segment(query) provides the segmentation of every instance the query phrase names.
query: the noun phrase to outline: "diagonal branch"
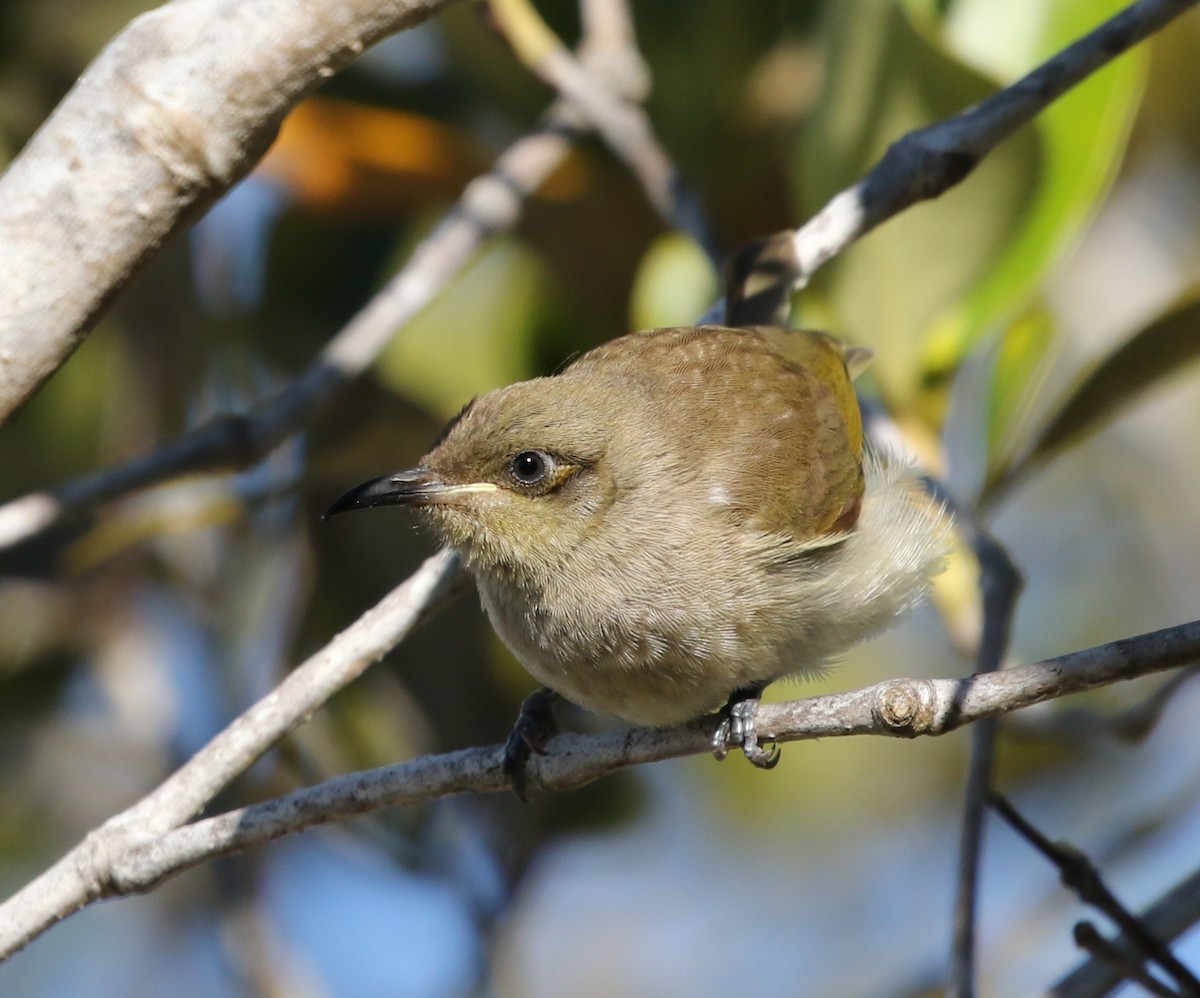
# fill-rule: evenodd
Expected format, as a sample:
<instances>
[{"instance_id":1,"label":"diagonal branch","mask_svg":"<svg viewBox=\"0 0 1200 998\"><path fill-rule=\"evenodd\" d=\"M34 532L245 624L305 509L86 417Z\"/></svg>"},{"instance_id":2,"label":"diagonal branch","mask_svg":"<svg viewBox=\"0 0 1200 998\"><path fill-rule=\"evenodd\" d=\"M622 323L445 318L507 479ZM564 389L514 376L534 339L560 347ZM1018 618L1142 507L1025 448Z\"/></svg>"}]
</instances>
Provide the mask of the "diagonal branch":
<instances>
[{"instance_id":1,"label":"diagonal branch","mask_svg":"<svg viewBox=\"0 0 1200 998\"><path fill-rule=\"evenodd\" d=\"M624 95L606 84L579 59L575 57L542 20L531 0L491 0L491 7L518 57L539 77L573 105L607 145L638 179L648 199L664 222L690 235L707 253L716 266L722 259L696 197L684 184L674 163L656 136L646 111L634 100L643 100L649 90L645 67L631 66L629 58L616 65L606 62L604 69L625 72L633 91ZM594 14L591 24L608 25ZM629 52L627 46L617 52Z\"/></svg>"},{"instance_id":2,"label":"diagonal branch","mask_svg":"<svg viewBox=\"0 0 1200 998\"><path fill-rule=\"evenodd\" d=\"M453 587L459 575L457 557L445 550L429 558L416 573L294 671L276 688L231 723L150 794L88 835L79 845L0 907L0 956L14 952L57 921L110 892L109 859L138 844L152 840L187 821L285 735L302 723L331 697L402 640Z\"/></svg>"},{"instance_id":3,"label":"diagonal branch","mask_svg":"<svg viewBox=\"0 0 1200 998\"><path fill-rule=\"evenodd\" d=\"M1150 932L1165 943L1169 943L1194 926L1200 918L1200 870L1195 870L1137 915L1138 921ZM1091 998L1112 993L1121 984L1121 976L1111 969L1111 965L1092 956L1056 983L1047 993L1055 998ZM1110 944L1113 950L1131 957L1134 951L1129 938L1123 934Z\"/></svg>"},{"instance_id":4,"label":"diagonal branch","mask_svg":"<svg viewBox=\"0 0 1200 998\"><path fill-rule=\"evenodd\" d=\"M1006 823L1057 868L1063 886L1074 892L1080 901L1095 908L1107 916L1121 931L1123 939L1131 943L1134 959L1126 962L1134 969L1144 971L1146 962L1154 962L1172 978L1182 993L1200 994L1200 980L1178 959L1165 942L1153 933L1141 919L1132 914L1108 886L1098 868L1084 852L1069 843L1049 840L1002 795L992 794L990 805ZM1121 952L1094 932L1094 937L1116 954ZM1076 937L1079 942L1080 925L1076 925ZM1085 930L1085 938L1093 936L1093 931Z\"/></svg>"},{"instance_id":5,"label":"diagonal branch","mask_svg":"<svg viewBox=\"0 0 1200 998\"><path fill-rule=\"evenodd\" d=\"M875 227L916 202L935 198L966 178L986 155L1055 100L1102 67L1197 4L1197 0L1138 0L1009 86L959 114L903 136L889 147L881 161L858 183L837 195L793 235L799 267L796 289L802 288L815 271Z\"/></svg>"},{"instance_id":6,"label":"diagonal branch","mask_svg":"<svg viewBox=\"0 0 1200 998\"><path fill-rule=\"evenodd\" d=\"M288 109L385 35L416 25L450 0L343 0L335 6L277 0L189 0L170 3L137 18L102 51L0 179L0 243L4 248L4 266L0 270L0 424L4 423L69 356L123 286L165 240L247 173L268 146Z\"/></svg>"},{"instance_id":7,"label":"diagonal branch","mask_svg":"<svg viewBox=\"0 0 1200 998\"><path fill-rule=\"evenodd\" d=\"M241 469L254 464L292 434L307 426L332 399L368 368L395 333L433 299L466 264L489 236L511 229L519 219L523 203L561 162L580 128L572 104L560 99L548 110L539 129L519 139L498 157L491 170L470 182L457 203L415 251L408 262L325 347L308 368L278 396L241 415L221 415L139 458L0 505L0 550L23 542L68 515L189 473ZM612 58L608 47L585 40L588 62L597 61L599 73Z\"/></svg>"}]
</instances>

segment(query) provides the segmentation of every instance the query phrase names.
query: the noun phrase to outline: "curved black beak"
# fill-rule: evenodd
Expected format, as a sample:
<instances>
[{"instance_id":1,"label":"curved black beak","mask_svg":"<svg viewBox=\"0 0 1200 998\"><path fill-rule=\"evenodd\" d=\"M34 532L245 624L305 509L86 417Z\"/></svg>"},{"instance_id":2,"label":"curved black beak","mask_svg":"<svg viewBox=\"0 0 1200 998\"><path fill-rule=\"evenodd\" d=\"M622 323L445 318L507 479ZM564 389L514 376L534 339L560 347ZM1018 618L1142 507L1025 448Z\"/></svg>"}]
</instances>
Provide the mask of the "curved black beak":
<instances>
[{"instance_id":1,"label":"curved black beak","mask_svg":"<svg viewBox=\"0 0 1200 998\"><path fill-rule=\"evenodd\" d=\"M449 484L426 466L417 467L368 481L348 491L333 503L322 516L324 520L349 510L387 505L425 505L448 502L464 494L496 490L496 486L490 483Z\"/></svg>"},{"instance_id":2,"label":"curved black beak","mask_svg":"<svg viewBox=\"0 0 1200 998\"><path fill-rule=\"evenodd\" d=\"M421 466L368 481L351 489L335 501L323 514L322 519L327 520L336 515L350 510L377 506L420 503L432 490L446 487L428 468Z\"/></svg>"}]
</instances>

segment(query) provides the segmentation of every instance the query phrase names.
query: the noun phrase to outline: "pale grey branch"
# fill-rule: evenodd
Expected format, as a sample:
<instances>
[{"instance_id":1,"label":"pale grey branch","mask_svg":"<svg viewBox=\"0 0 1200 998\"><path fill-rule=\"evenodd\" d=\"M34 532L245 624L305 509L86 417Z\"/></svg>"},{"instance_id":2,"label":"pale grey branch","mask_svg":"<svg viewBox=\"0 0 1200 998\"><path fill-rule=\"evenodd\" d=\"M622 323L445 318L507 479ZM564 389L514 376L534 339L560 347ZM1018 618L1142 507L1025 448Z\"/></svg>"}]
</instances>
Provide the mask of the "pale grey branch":
<instances>
[{"instance_id":1,"label":"pale grey branch","mask_svg":"<svg viewBox=\"0 0 1200 998\"><path fill-rule=\"evenodd\" d=\"M586 24L602 29L604 33L595 37L596 43L607 43L598 61L596 45L584 50L594 58L595 69L573 55L543 23L529 0L493 0L493 7L515 50L535 74L558 91L638 179L649 201L664 221L694 238L718 265L720 257L698 202L683 183L676 166L656 136L648 114L638 102L648 94L649 78L636 48L628 44L632 26L597 3L585 9ZM620 80L624 86L614 87L611 76Z\"/></svg>"},{"instance_id":2,"label":"pale grey branch","mask_svg":"<svg viewBox=\"0 0 1200 998\"><path fill-rule=\"evenodd\" d=\"M95 899L148 890L163 880L197 863L311 827L381 808L401 806L456 794L506 791L510 784L501 769L501 745L463 750L339 777L302 791L134 841L119 817L92 835L22 894L47 881L38 893L54 902L53 918L33 921L14 905L21 894L0 907L0 957L6 957L61 916ZM789 741L856 735L907 737L944 734L970 723L1059 697L1200 660L1200 620L1017 668L958 679L894 679L867 688L787 703L763 704L757 719L762 738ZM548 742L548 755L534 757L528 770L531 783L552 791L572 790L625 767L710 751L711 723L673 729L629 729L598 735L561 734ZM89 887L85 893L70 893L69 882L83 877Z\"/></svg>"},{"instance_id":3,"label":"pale grey branch","mask_svg":"<svg viewBox=\"0 0 1200 998\"><path fill-rule=\"evenodd\" d=\"M488 237L511 228L519 218L523 203L561 163L579 129L578 114L566 100L559 100L548 110L541 128L519 139L498 157L491 170L470 182L457 203L416 250L408 262L327 345L309 367L278 396L242 415L222 415L130 462L75 479L56 488L18 498L0 506L0 551L27 540L67 515L188 473L246 468L262 458L287 437L308 424L335 395L367 369L394 334L436 296L467 263ZM599 76L614 58L608 48L585 36L585 66L597 62ZM620 32L610 32L614 44L623 44Z\"/></svg>"},{"instance_id":4,"label":"pale grey branch","mask_svg":"<svg viewBox=\"0 0 1200 998\"><path fill-rule=\"evenodd\" d=\"M90 902L113 893L112 861L136 845L153 841L192 817L220 791L287 733L297 727L332 696L398 643L422 618L428 608L450 589L459 573L457 557L445 550L429 558L416 573L289 675L274 690L229 725L150 794L88 835L84 842L0 906L0 960L13 953L57 921Z\"/></svg>"},{"instance_id":5,"label":"pale grey branch","mask_svg":"<svg viewBox=\"0 0 1200 998\"><path fill-rule=\"evenodd\" d=\"M4 266L0 270L0 425L6 420L68 356L95 323L111 299L162 242L245 174L268 146L282 117L298 100L383 36L416 25L450 0L348 0L332 5L276 0L176 0L135 19L100 54L0 179L0 243L4 248Z\"/></svg>"}]
</instances>

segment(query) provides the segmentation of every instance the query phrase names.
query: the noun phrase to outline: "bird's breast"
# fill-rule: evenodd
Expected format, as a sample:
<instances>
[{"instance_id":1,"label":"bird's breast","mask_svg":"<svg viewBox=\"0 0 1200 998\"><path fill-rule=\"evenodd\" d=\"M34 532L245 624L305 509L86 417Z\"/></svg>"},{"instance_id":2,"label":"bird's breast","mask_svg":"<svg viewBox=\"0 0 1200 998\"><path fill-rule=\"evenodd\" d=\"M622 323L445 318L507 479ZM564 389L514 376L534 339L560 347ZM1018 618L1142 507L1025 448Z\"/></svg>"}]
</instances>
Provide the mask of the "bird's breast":
<instances>
[{"instance_id":1,"label":"bird's breast","mask_svg":"<svg viewBox=\"0 0 1200 998\"><path fill-rule=\"evenodd\" d=\"M730 692L760 675L765 665L774 668L766 630L758 619L757 594L735 580L730 584L719 563L705 565L692 536L690 545L682 539L650 544L633 537L611 564L599 565L584 552L545 578L521 577L509 572L476 572L482 605L499 637L537 680L587 709L637 723L665 726L693 719L722 707Z\"/></svg>"}]
</instances>

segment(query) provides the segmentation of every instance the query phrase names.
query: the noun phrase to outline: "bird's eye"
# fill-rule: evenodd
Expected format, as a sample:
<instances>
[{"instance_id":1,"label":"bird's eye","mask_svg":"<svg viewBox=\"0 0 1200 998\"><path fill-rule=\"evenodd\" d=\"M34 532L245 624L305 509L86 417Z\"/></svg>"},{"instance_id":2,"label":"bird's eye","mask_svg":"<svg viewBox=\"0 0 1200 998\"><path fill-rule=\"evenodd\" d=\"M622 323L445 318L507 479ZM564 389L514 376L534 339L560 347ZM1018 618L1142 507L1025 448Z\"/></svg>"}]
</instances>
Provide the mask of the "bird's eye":
<instances>
[{"instance_id":1,"label":"bird's eye","mask_svg":"<svg viewBox=\"0 0 1200 998\"><path fill-rule=\"evenodd\" d=\"M530 450L520 453L513 458L510 465L510 470L513 477L517 482L523 485L534 485L543 480L552 468L552 459L542 452Z\"/></svg>"}]
</instances>

